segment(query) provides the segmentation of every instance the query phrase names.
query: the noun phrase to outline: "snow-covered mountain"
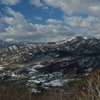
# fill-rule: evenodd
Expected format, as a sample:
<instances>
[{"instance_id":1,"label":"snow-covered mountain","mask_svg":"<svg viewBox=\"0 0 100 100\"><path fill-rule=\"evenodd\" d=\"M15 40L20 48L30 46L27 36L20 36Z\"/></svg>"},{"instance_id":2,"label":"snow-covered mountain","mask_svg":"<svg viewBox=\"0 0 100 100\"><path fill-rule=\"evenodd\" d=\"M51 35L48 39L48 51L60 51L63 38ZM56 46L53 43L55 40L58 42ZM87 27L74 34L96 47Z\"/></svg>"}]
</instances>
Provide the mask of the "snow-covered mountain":
<instances>
[{"instance_id":1,"label":"snow-covered mountain","mask_svg":"<svg viewBox=\"0 0 100 100\"><path fill-rule=\"evenodd\" d=\"M66 66L71 64L73 63L78 64L79 67L80 65L80 69L94 68L98 68L98 67L100 64L100 39L99 39L92 37L85 37L77 36L69 39L65 39L65 40L54 43L30 44L24 44L23 46L19 46L14 44L11 46L4 48L0 49L0 57L1 61L0 62L5 61L7 61L3 64L7 63L9 65L17 63L17 64L24 63L32 63L37 64L37 63L46 65L46 67L52 65L56 70L60 67L55 68L56 64L57 62L57 66L64 66L61 69L64 67L68 68ZM10 39L4 41L10 42L20 43L17 41L15 41L11 39L9 40ZM64 65L63 63L64 61Z\"/></svg>"},{"instance_id":2,"label":"snow-covered mountain","mask_svg":"<svg viewBox=\"0 0 100 100\"><path fill-rule=\"evenodd\" d=\"M7 38L9 39L0 39L0 48L4 48L15 45L16 46L23 46L27 44L38 44L34 42L21 41L20 41L13 39Z\"/></svg>"},{"instance_id":3,"label":"snow-covered mountain","mask_svg":"<svg viewBox=\"0 0 100 100\"><path fill-rule=\"evenodd\" d=\"M18 80L20 84L21 82L24 84L29 87L32 87L32 91L36 92L36 90L38 87L47 88L54 86L61 86L66 82L73 80L76 76L77 77L79 81L79 79L95 70L100 70L100 39L99 39L92 37L86 37L76 36L69 39L67 39L54 43L47 43L29 44L25 44L20 46L15 44L13 44L14 42L14 40L10 39L6 40L1 40L3 41L7 41L4 43L10 43L12 42L12 46L8 46L0 49L0 81L14 80ZM15 41L15 43L17 43L17 41Z\"/></svg>"},{"instance_id":4,"label":"snow-covered mountain","mask_svg":"<svg viewBox=\"0 0 100 100\"><path fill-rule=\"evenodd\" d=\"M3 48L15 45L17 46L21 46L25 44L27 44L27 42L22 41L18 41L14 39L0 39L0 48Z\"/></svg>"}]
</instances>

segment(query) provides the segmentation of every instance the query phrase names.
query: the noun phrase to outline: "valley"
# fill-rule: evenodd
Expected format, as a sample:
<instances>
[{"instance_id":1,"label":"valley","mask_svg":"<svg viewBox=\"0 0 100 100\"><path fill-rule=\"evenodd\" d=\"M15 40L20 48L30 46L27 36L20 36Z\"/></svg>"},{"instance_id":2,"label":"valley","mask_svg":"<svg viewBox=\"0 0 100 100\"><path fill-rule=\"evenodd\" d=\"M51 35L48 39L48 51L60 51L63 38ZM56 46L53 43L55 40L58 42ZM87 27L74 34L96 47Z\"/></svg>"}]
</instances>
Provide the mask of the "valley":
<instances>
[{"instance_id":1,"label":"valley","mask_svg":"<svg viewBox=\"0 0 100 100\"><path fill-rule=\"evenodd\" d=\"M83 77L87 77L92 73L100 70L100 39L98 39L91 37L83 37L77 36L69 39L65 39L65 40L53 43L31 44L25 44L22 46L15 45L3 48L0 49L0 83L11 82L15 81L14 84L16 84L24 86L28 88L28 92L29 91L32 93L40 93L44 90L49 90L53 89L57 91L62 91L63 94L71 94L74 92L72 91L77 91L81 89L82 88L81 83L79 82L80 85L76 87L73 86L74 89L71 89L70 86L66 87L69 83L72 84L73 82L77 82L82 80L85 78ZM70 91L69 89L70 87Z\"/></svg>"}]
</instances>

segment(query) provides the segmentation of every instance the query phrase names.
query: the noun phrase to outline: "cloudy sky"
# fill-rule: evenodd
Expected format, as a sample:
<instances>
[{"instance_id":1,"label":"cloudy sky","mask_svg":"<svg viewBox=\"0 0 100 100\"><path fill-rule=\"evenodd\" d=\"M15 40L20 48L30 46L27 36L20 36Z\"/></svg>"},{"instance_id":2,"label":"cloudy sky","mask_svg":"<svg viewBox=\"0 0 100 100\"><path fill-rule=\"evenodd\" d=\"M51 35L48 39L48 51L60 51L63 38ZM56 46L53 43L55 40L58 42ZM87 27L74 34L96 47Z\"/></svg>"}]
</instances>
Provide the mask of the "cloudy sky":
<instances>
[{"instance_id":1,"label":"cloudy sky","mask_svg":"<svg viewBox=\"0 0 100 100\"><path fill-rule=\"evenodd\" d=\"M100 0L0 0L0 38L6 39L7 38L11 38L19 40L31 41L36 42L44 42L57 41L74 36L89 36L100 37Z\"/></svg>"}]
</instances>

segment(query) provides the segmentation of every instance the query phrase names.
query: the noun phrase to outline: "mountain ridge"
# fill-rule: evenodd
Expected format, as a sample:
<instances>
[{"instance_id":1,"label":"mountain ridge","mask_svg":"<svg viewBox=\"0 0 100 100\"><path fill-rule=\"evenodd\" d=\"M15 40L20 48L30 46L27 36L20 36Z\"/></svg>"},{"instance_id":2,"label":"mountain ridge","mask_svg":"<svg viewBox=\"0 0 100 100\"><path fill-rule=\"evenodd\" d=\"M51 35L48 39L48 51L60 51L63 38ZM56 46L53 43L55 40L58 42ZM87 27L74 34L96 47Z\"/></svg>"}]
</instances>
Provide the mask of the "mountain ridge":
<instances>
[{"instance_id":1,"label":"mountain ridge","mask_svg":"<svg viewBox=\"0 0 100 100\"><path fill-rule=\"evenodd\" d=\"M26 44L22 46L13 45L11 46L0 49L0 81L3 82L11 80L17 80L18 83L23 84L26 86L31 87L31 89L36 90L43 88L49 88L54 87L54 86L58 88L60 86L61 88L65 82L69 82L72 80L80 80L85 76L86 76L95 71L99 71L100 69L100 39L98 39L91 37L90 38L84 37L86 38L80 37L73 37L68 40L64 40L54 43L52 43Z\"/></svg>"},{"instance_id":2,"label":"mountain ridge","mask_svg":"<svg viewBox=\"0 0 100 100\"><path fill-rule=\"evenodd\" d=\"M100 58L100 51L99 53L100 47L100 39L99 39L92 37L86 37L76 36L69 39L67 39L54 43L50 43L28 44L24 44L23 46L19 46L15 45L0 49L0 55L1 61L4 60L6 60L10 62L12 61L14 63L27 63L29 62L34 63L38 63L43 64L41 63L49 64L54 62L54 63L58 61L58 63L60 58L61 62L63 58L70 62L71 61L77 61L81 67L88 68L90 68L92 65L93 67L99 64Z\"/></svg>"}]
</instances>

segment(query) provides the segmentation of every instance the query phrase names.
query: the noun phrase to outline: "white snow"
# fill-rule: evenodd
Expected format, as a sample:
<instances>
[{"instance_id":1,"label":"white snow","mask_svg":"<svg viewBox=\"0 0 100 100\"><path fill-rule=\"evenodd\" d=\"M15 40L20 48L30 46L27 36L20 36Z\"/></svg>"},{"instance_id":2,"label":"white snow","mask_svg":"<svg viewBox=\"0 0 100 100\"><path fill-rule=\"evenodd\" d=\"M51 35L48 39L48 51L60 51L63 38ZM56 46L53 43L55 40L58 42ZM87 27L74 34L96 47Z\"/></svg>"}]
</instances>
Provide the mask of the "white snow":
<instances>
[{"instance_id":1,"label":"white snow","mask_svg":"<svg viewBox=\"0 0 100 100\"><path fill-rule=\"evenodd\" d=\"M10 42L15 40L14 39L5 39L6 42Z\"/></svg>"},{"instance_id":2,"label":"white snow","mask_svg":"<svg viewBox=\"0 0 100 100\"><path fill-rule=\"evenodd\" d=\"M90 73L86 73L85 76L88 76L89 74Z\"/></svg>"},{"instance_id":3,"label":"white snow","mask_svg":"<svg viewBox=\"0 0 100 100\"><path fill-rule=\"evenodd\" d=\"M33 79L37 77L33 76L30 78Z\"/></svg>"},{"instance_id":4,"label":"white snow","mask_svg":"<svg viewBox=\"0 0 100 100\"><path fill-rule=\"evenodd\" d=\"M29 68L27 69L32 72L29 73L37 72L38 71L33 68Z\"/></svg>"},{"instance_id":5,"label":"white snow","mask_svg":"<svg viewBox=\"0 0 100 100\"><path fill-rule=\"evenodd\" d=\"M11 38L7 38L9 39L5 39L5 42L18 42L18 41Z\"/></svg>"},{"instance_id":6,"label":"white snow","mask_svg":"<svg viewBox=\"0 0 100 100\"><path fill-rule=\"evenodd\" d=\"M41 82L45 82L45 80L39 80L41 79L37 80L28 80L28 82L33 82L39 84Z\"/></svg>"},{"instance_id":7,"label":"white snow","mask_svg":"<svg viewBox=\"0 0 100 100\"><path fill-rule=\"evenodd\" d=\"M87 37L82 37L86 40L89 38Z\"/></svg>"},{"instance_id":8,"label":"white snow","mask_svg":"<svg viewBox=\"0 0 100 100\"><path fill-rule=\"evenodd\" d=\"M13 49L12 45L11 47L9 47L10 50L14 50Z\"/></svg>"},{"instance_id":9,"label":"white snow","mask_svg":"<svg viewBox=\"0 0 100 100\"><path fill-rule=\"evenodd\" d=\"M29 73L33 72L37 72L38 71L34 69L36 68L40 68L44 66L42 65L35 65L27 68L29 69L27 70L32 71Z\"/></svg>"},{"instance_id":10,"label":"white snow","mask_svg":"<svg viewBox=\"0 0 100 100\"><path fill-rule=\"evenodd\" d=\"M0 67L0 70L4 69L2 68L4 67Z\"/></svg>"},{"instance_id":11,"label":"white snow","mask_svg":"<svg viewBox=\"0 0 100 100\"><path fill-rule=\"evenodd\" d=\"M44 83L44 85L50 86L48 85L55 86L62 86L63 85L60 80L53 80L47 83Z\"/></svg>"},{"instance_id":12,"label":"white snow","mask_svg":"<svg viewBox=\"0 0 100 100\"><path fill-rule=\"evenodd\" d=\"M70 41L71 41L77 37L75 36L69 39L67 40Z\"/></svg>"},{"instance_id":13,"label":"white snow","mask_svg":"<svg viewBox=\"0 0 100 100\"><path fill-rule=\"evenodd\" d=\"M45 66L42 65L36 65L32 67L36 68L40 68Z\"/></svg>"},{"instance_id":14,"label":"white snow","mask_svg":"<svg viewBox=\"0 0 100 100\"><path fill-rule=\"evenodd\" d=\"M22 76L18 75L14 74L16 73L12 73L12 77L16 78L20 78Z\"/></svg>"},{"instance_id":15,"label":"white snow","mask_svg":"<svg viewBox=\"0 0 100 100\"><path fill-rule=\"evenodd\" d=\"M34 88L33 87L31 91L35 93L39 93L41 92L36 89Z\"/></svg>"},{"instance_id":16,"label":"white snow","mask_svg":"<svg viewBox=\"0 0 100 100\"><path fill-rule=\"evenodd\" d=\"M15 50L19 49L17 47L17 46L14 45L13 48Z\"/></svg>"}]
</instances>

